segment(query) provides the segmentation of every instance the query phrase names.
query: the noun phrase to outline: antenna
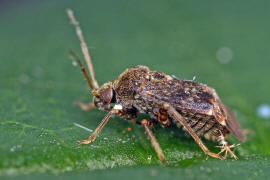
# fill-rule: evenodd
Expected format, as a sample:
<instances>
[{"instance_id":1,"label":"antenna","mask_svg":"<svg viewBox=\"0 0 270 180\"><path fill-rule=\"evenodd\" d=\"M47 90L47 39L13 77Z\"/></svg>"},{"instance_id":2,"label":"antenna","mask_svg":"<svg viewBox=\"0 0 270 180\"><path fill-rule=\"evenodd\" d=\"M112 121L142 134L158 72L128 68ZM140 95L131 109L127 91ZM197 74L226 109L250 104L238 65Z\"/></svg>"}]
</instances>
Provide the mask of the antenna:
<instances>
[{"instance_id":1,"label":"antenna","mask_svg":"<svg viewBox=\"0 0 270 180\"><path fill-rule=\"evenodd\" d=\"M74 26L76 30L77 35L81 43L81 47L84 57L85 60L87 64L89 72L90 72L91 80L92 78L93 84L95 89L99 89L99 87L98 83L95 78L94 73L93 65L92 64L91 57L88 50L87 45L84 40L82 32L80 27L79 24L75 18L71 9L68 9L66 10L69 18L70 18L71 22Z\"/></svg>"},{"instance_id":2,"label":"antenna","mask_svg":"<svg viewBox=\"0 0 270 180\"><path fill-rule=\"evenodd\" d=\"M86 71L81 62L79 58L74 52L70 50L69 52L78 63L81 69L81 72L82 70L84 76L87 81L91 91L94 96L99 97L99 96L96 90L94 90L93 86Z\"/></svg>"}]
</instances>

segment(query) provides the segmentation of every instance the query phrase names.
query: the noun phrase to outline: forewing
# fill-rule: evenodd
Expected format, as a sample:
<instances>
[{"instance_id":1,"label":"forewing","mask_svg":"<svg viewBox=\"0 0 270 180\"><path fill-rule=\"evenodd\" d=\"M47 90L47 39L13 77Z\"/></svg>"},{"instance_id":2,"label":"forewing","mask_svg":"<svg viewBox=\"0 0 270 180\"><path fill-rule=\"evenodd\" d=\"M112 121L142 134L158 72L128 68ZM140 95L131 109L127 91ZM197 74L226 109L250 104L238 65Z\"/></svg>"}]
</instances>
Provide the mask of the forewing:
<instances>
[{"instance_id":1,"label":"forewing","mask_svg":"<svg viewBox=\"0 0 270 180\"><path fill-rule=\"evenodd\" d=\"M191 81L181 80L170 76L164 73L158 72L156 71L152 71L149 76L149 80L144 83L143 90L144 93L150 96L158 102L166 102L170 104L178 111L182 111L186 110L190 111L204 114L208 114L212 110L212 106L209 100L211 96L207 90L205 85L201 84Z\"/></svg>"},{"instance_id":2,"label":"forewing","mask_svg":"<svg viewBox=\"0 0 270 180\"><path fill-rule=\"evenodd\" d=\"M233 113L229 108L224 105L224 109L225 109L227 115L226 124L227 129L239 140L242 142L244 142L246 139L246 137L240 125L236 119Z\"/></svg>"}]
</instances>

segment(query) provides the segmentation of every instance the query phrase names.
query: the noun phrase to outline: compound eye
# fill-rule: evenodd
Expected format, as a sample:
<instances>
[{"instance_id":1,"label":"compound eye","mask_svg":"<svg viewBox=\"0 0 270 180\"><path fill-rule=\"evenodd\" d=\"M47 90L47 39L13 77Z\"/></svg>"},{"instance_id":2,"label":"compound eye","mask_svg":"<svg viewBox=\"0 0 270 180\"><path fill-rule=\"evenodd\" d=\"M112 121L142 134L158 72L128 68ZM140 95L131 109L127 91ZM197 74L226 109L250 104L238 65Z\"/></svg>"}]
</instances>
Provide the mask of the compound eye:
<instances>
[{"instance_id":1,"label":"compound eye","mask_svg":"<svg viewBox=\"0 0 270 180\"><path fill-rule=\"evenodd\" d=\"M111 101L113 97L113 90L110 88L106 89L106 90L102 92L101 97L102 102L105 104L110 104Z\"/></svg>"}]
</instances>

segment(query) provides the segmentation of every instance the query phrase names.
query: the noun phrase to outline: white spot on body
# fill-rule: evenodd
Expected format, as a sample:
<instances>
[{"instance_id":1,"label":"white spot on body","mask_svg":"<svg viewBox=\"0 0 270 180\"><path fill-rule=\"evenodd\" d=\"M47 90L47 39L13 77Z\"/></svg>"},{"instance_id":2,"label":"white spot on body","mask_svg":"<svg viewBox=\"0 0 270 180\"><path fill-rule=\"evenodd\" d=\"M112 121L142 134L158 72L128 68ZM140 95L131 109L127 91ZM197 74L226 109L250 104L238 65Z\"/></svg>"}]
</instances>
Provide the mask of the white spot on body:
<instances>
[{"instance_id":1,"label":"white spot on body","mask_svg":"<svg viewBox=\"0 0 270 180\"><path fill-rule=\"evenodd\" d=\"M169 79L169 81L173 79L171 76L167 75L166 77L168 81Z\"/></svg>"},{"instance_id":2,"label":"white spot on body","mask_svg":"<svg viewBox=\"0 0 270 180\"><path fill-rule=\"evenodd\" d=\"M213 115L213 112L211 108L207 113L209 115Z\"/></svg>"},{"instance_id":3,"label":"white spot on body","mask_svg":"<svg viewBox=\"0 0 270 180\"><path fill-rule=\"evenodd\" d=\"M268 104L261 104L257 109L257 115L262 118L270 118L270 105Z\"/></svg>"},{"instance_id":4,"label":"white spot on body","mask_svg":"<svg viewBox=\"0 0 270 180\"><path fill-rule=\"evenodd\" d=\"M152 95L152 92L148 91L145 91L146 94L151 95Z\"/></svg>"},{"instance_id":5,"label":"white spot on body","mask_svg":"<svg viewBox=\"0 0 270 180\"><path fill-rule=\"evenodd\" d=\"M216 57L218 61L222 64L226 64L230 62L232 60L233 56L233 50L232 52L231 48L227 47L221 47L221 49L220 47L216 53Z\"/></svg>"},{"instance_id":6,"label":"white spot on body","mask_svg":"<svg viewBox=\"0 0 270 180\"><path fill-rule=\"evenodd\" d=\"M219 123L221 123L221 125L226 126L226 124L225 120L223 120Z\"/></svg>"},{"instance_id":7,"label":"white spot on body","mask_svg":"<svg viewBox=\"0 0 270 180\"><path fill-rule=\"evenodd\" d=\"M112 109L118 110L122 110L123 109L122 105L118 104L115 104L114 108Z\"/></svg>"},{"instance_id":8,"label":"white spot on body","mask_svg":"<svg viewBox=\"0 0 270 180\"><path fill-rule=\"evenodd\" d=\"M137 99L138 97L139 99L139 95L137 94L133 97Z\"/></svg>"},{"instance_id":9,"label":"white spot on body","mask_svg":"<svg viewBox=\"0 0 270 180\"><path fill-rule=\"evenodd\" d=\"M193 97L189 97L187 100L190 102L194 102L194 101ZM188 93L189 95L189 92Z\"/></svg>"},{"instance_id":10,"label":"white spot on body","mask_svg":"<svg viewBox=\"0 0 270 180\"><path fill-rule=\"evenodd\" d=\"M197 91L196 88L192 88L191 92L194 93Z\"/></svg>"}]
</instances>

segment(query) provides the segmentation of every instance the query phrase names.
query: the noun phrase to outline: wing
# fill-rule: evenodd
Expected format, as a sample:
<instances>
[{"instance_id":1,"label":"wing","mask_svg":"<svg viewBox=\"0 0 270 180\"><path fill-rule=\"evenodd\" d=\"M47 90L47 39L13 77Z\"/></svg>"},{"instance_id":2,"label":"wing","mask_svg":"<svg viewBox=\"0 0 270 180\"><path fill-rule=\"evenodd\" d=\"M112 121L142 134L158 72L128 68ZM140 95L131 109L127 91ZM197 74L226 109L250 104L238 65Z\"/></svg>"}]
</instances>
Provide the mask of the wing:
<instances>
[{"instance_id":1,"label":"wing","mask_svg":"<svg viewBox=\"0 0 270 180\"><path fill-rule=\"evenodd\" d=\"M174 78L164 73L159 72L155 71L151 71L147 80L143 85L143 93L155 100L155 102L166 102L173 106L180 113L184 111L190 111L194 113L199 113L215 117L218 122L226 127L230 132L233 135L239 140L243 142L246 138L243 132L241 127L231 111L221 102L219 98L214 89L203 84L197 83L193 81L179 80L181 79Z\"/></svg>"},{"instance_id":2,"label":"wing","mask_svg":"<svg viewBox=\"0 0 270 180\"><path fill-rule=\"evenodd\" d=\"M246 139L246 137L240 125L236 119L233 113L229 108L224 105L223 105L227 115L226 124L227 129L239 140L242 142L244 142Z\"/></svg>"},{"instance_id":3,"label":"wing","mask_svg":"<svg viewBox=\"0 0 270 180\"><path fill-rule=\"evenodd\" d=\"M212 105L209 100L212 96L207 90L207 86L202 84L197 83L192 81L181 80L170 76L164 73L159 72L155 71L151 71L149 74L148 80L144 83L143 88L143 92L147 94L153 98L158 101L166 102L170 104L178 111L190 110L191 111L204 114L211 114L212 109Z\"/></svg>"}]
</instances>

